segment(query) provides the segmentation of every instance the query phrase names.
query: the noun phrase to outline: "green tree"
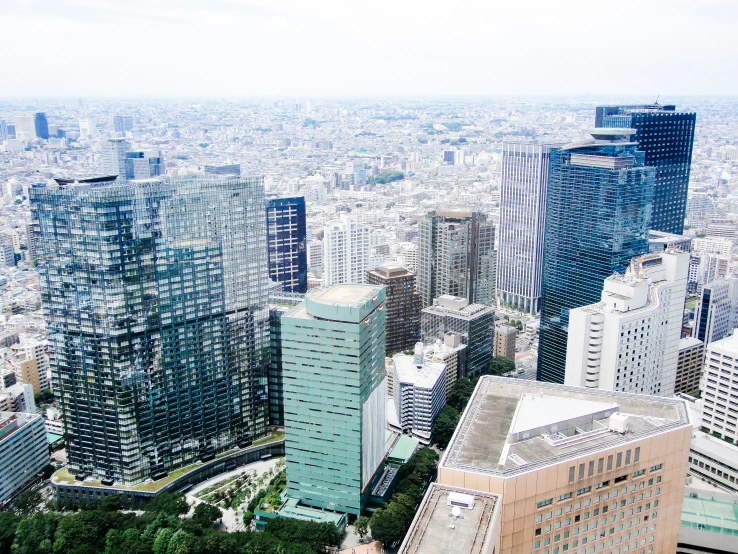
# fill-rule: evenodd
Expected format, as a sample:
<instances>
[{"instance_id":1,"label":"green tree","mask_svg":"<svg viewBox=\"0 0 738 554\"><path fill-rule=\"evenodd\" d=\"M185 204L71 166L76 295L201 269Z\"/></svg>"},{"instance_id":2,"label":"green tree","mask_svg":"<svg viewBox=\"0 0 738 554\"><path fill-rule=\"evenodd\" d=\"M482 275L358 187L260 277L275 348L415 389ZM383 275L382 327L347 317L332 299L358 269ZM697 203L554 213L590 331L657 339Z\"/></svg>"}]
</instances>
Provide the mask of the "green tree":
<instances>
[{"instance_id":1,"label":"green tree","mask_svg":"<svg viewBox=\"0 0 738 554\"><path fill-rule=\"evenodd\" d=\"M216 521L223 517L223 513L219 508L203 502L196 506L193 514L192 519L203 527L208 528Z\"/></svg>"},{"instance_id":2,"label":"green tree","mask_svg":"<svg viewBox=\"0 0 738 554\"><path fill-rule=\"evenodd\" d=\"M10 554L12 544L16 534L16 530L20 521L19 517L12 513L4 512L0 512L0 554Z\"/></svg>"},{"instance_id":3,"label":"green tree","mask_svg":"<svg viewBox=\"0 0 738 554\"><path fill-rule=\"evenodd\" d=\"M460 414L452 405L446 405L437 415L432 428L432 433L433 441L441 448L445 449L451 439L460 419Z\"/></svg>"},{"instance_id":4,"label":"green tree","mask_svg":"<svg viewBox=\"0 0 738 554\"><path fill-rule=\"evenodd\" d=\"M37 512L43 501L43 498L39 490L33 489L27 489L19 494L13 504L13 507L16 512L20 514L27 515Z\"/></svg>"},{"instance_id":5,"label":"green tree","mask_svg":"<svg viewBox=\"0 0 738 554\"><path fill-rule=\"evenodd\" d=\"M355 531L359 536L362 540L368 531L369 522L369 518L365 516L358 516L354 524Z\"/></svg>"},{"instance_id":6,"label":"green tree","mask_svg":"<svg viewBox=\"0 0 738 554\"><path fill-rule=\"evenodd\" d=\"M52 546L55 532L59 522L59 515L42 513L40 514L34 514L24 519L19 524L15 536L12 549L13 554L47 554L52 552Z\"/></svg>"},{"instance_id":7,"label":"green tree","mask_svg":"<svg viewBox=\"0 0 738 554\"><path fill-rule=\"evenodd\" d=\"M504 375L511 372L514 372L516 368L514 360L509 358L500 356L495 356L491 361L488 368L489 374L493 375L498 376Z\"/></svg>"},{"instance_id":8,"label":"green tree","mask_svg":"<svg viewBox=\"0 0 738 554\"><path fill-rule=\"evenodd\" d=\"M412 520L413 515L410 510L398 503L392 502L373 513L370 522L371 533L373 538L383 543L385 547L391 547L403 539Z\"/></svg>"},{"instance_id":9,"label":"green tree","mask_svg":"<svg viewBox=\"0 0 738 554\"><path fill-rule=\"evenodd\" d=\"M161 528L156 534L153 544L153 554L166 554L171 539L174 533L173 529L167 528Z\"/></svg>"}]
</instances>

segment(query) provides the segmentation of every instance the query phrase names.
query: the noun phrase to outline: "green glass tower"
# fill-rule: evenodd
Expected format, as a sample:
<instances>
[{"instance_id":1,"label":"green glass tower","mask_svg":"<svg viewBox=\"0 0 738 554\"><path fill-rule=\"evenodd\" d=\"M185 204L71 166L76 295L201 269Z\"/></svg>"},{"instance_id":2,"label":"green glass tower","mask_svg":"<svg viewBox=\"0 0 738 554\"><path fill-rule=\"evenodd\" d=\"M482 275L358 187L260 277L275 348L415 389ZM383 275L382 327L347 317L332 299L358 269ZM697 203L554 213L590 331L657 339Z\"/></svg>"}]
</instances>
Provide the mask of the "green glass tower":
<instances>
[{"instance_id":1,"label":"green glass tower","mask_svg":"<svg viewBox=\"0 0 738 554\"><path fill-rule=\"evenodd\" d=\"M282 355L284 387L284 418L286 434L287 494L308 506L344 513L360 515L367 503L373 478L382 465L385 452L385 413L386 389L384 363L385 335L384 287L364 285L335 285L309 291L305 303L292 309L281 318L283 346Z\"/></svg>"},{"instance_id":2,"label":"green glass tower","mask_svg":"<svg viewBox=\"0 0 738 554\"><path fill-rule=\"evenodd\" d=\"M218 178L149 179L122 183L105 178L83 181L58 180L55 187L39 186L31 189L32 231L35 235L42 301L53 349L52 368L66 432L69 472L130 485L161 476L180 467L265 436L268 424L267 366L269 359L269 316L267 303L266 240L262 179Z\"/></svg>"}]
</instances>

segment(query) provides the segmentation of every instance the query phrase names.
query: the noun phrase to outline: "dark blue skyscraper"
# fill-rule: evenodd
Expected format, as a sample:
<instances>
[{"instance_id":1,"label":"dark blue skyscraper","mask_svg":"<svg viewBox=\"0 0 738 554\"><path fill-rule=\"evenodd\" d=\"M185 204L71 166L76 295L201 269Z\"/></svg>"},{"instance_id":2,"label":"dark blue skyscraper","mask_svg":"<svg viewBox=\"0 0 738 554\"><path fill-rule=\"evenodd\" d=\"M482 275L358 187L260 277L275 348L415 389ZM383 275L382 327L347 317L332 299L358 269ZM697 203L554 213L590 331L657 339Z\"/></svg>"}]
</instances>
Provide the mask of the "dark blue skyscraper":
<instances>
[{"instance_id":1,"label":"dark blue skyscraper","mask_svg":"<svg viewBox=\"0 0 738 554\"><path fill-rule=\"evenodd\" d=\"M307 292L306 212L304 197L292 197L288 198L269 198L266 203L269 276L271 280L281 283L285 292L303 293Z\"/></svg>"},{"instance_id":2,"label":"dark blue skyscraper","mask_svg":"<svg viewBox=\"0 0 738 554\"><path fill-rule=\"evenodd\" d=\"M631 128L637 130L634 138L645 155L645 165L655 168L655 181L653 211L651 229L682 235L686 210L687 196L696 118L696 113L677 112L674 105L654 105L615 106L597 107L596 112L596 127L610 127Z\"/></svg>"},{"instance_id":3,"label":"dark blue skyscraper","mask_svg":"<svg viewBox=\"0 0 738 554\"><path fill-rule=\"evenodd\" d=\"M45 113L39 112L35 114L34 120L35 128L35 133L37 137L48 140L49 136L49 131L47 119Z\"/></svg>"},{"instance_id":4,"label":"dark blue skyscraper","mask_svg":"<svg viewBox=\"0 0 738 554\"><path fill-rule=\"evenodd\" d=\"M592 135L595 140L590 144L569 146L551 149L545 230L538 371L538 380L564 383L569 310L599 301L604 280L616 271L624 272L633 257L648 252L648 232L650 227L654 185L654 170L644 165L644 154L635 142L628 142L628 131L623 129L610 129Z\"/></svg>"}]
</instances>

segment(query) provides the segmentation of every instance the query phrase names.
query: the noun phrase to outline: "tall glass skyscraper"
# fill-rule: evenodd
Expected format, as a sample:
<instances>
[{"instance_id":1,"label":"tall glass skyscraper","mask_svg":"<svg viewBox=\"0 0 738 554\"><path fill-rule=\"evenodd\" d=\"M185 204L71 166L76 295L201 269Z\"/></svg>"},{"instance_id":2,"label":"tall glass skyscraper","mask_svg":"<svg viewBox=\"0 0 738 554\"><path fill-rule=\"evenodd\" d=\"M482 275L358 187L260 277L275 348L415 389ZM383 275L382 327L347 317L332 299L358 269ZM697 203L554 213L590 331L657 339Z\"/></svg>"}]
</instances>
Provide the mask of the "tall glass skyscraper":
<instances>
[{"instance_id":1,"label":"tall glass skyscraper","mask_svg":"<svg viewBox=\"0 0 738 554\"><path fill-rule=\"evenodd\" d=\"M544 231L550 150L553 144L521 143L503 143L500 212L500 220L498 229L497 272L496 284L498 301L504 306L536 315L540 312L541 271L543 263Z\"/></svg>"},{"instance_id":2,"label":"tall glass skyscraper","mask_svg":"<svg viewBox=\"0 0 738 554\"><path fill-rule=\"evenodd\" d=\"M304 197L290 197L288 198L268 198L266 204L266 210L269 276L271 280L281 283L284 292L307 293L307 241L306 210Z\"/></svg>"},{"instance_id":3,"label":"tall glass skyscraper","mask_svg":"<svg viewBox=\"0 0 738 554\"><path fill-rule=\"evenodd\" d=\"M36 137L48 140L49 136L49 131L47 118L45 112L37 112L34 117L34 124Z\"/></svg>"},{"instance_id":4,"label":"tall glass skyscraper","mask_svg":"<svg viewBox=\"0 0 738 554\"><path fill-rule=\"evenodd\" d=\"M696 113L677 112L675 105L652 105L606 106L597 108L595 126L602 127L633 128L636 132L634 138L645 155L645 165L655 168L655 184L651 229L676 234L682 234L685 220L688 188L696 119Z\"/></svg>"},{"instance_id":5,"label":"tall glass skyscraper","mask_svg":"<svg viewBox=\"0 0 738 554\"><path fill-rule=\"evenodd\" d=\"M644 164L645 156L636 143L627 140L633 131L626 129L593 130L593 143L551 149L545 230L541 307L541 322L537 380L564 383L569 310L599 301L604 280L615 272L625 272L632 258L648 252L648 239L654 190L654 170Z\"/></svg>"},{"instance_id":6,"label":"tall glass skyscraper","mask_svg":"<svg viewBox=\"0 0 738 554\"><path fill-rule=\"evenodd\" d=\"M58 187L32 187L30 195L43 307L53 348L52 369L67 435L69 471L79 477L88 474L126 484L164 476L167 472L263 436L268 425L267 367L269 359L269 323L264 196L262 179L181 178L118 182L109 177L79 182L58 180Z\"/></svg>"}]
</instances>

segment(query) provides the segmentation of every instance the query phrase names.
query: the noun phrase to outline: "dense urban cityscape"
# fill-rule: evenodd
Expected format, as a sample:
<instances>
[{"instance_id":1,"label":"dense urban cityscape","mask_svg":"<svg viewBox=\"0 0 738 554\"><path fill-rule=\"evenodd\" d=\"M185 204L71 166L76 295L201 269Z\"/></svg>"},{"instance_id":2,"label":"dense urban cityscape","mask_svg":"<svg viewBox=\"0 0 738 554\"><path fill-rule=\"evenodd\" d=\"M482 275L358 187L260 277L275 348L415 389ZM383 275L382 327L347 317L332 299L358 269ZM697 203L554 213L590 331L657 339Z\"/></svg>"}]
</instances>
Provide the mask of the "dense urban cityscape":
<instances>
[{"instance_id":1,"label":"dense urban cityscape","mask_svg":"<svg viewBox=\"0 0 738 554\"><path fill-rule=\"evenodd\" d=\"M645 553L738 552L738 333L738 101L725 97L580 97L331 100L318 98L246 100L4 100L0 109L0 552L283 553Z\"/></svg>"}]
</instances>

